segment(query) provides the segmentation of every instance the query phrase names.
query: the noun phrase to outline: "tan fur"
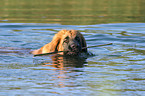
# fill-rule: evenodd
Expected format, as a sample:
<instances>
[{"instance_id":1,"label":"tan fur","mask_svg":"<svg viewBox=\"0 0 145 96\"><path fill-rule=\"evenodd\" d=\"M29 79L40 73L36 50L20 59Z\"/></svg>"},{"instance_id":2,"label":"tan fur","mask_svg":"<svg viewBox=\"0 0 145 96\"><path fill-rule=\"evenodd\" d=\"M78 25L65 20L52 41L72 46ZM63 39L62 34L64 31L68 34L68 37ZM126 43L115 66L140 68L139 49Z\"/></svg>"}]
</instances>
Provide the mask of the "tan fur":
<instances>
[{"instance_id":1,"label":"tan fur","mask_svg":"<svg viewBox=\"0 0 145 96\"><path fill-rule=\"evenodd\" d=\"M81 45L82 47L86 47L86 43L85 39L82 34L78 31L76 30L62 30L60 31L56 34L55 35L50 43L49 43L45 45L39 49L32 51L31 53L35 55L37 54L41 54L46 53L58 51L63 51L64 49L62 45L63 41L66 36L72 37L73 38L75 36L79 36L81 39L81 43L82 41ZM83 50L81 51L87 51L87 49Z\"/></svg>"}]
</instances>

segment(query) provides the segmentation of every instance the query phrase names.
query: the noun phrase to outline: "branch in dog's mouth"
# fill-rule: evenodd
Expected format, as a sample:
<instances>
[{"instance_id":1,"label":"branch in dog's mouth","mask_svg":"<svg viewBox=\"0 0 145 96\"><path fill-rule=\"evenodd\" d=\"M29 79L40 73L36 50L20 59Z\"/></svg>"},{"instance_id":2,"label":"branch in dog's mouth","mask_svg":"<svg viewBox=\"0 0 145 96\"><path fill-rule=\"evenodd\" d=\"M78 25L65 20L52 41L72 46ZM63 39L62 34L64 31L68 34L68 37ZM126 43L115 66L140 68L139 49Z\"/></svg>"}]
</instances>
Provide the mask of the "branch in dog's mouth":
<instances>
[{"instance_id":1,"label":"branch in dog's mouth","mask_svg":"<svg viewBox=\"0 0 145 96\"><path fill-rule=\"evenodd\" d=\"M65 52L63 51L55 51L57 52L52 52L48 53L38 54L34 55L34 57L37 56L49 55L58 53Z\"/></svg>"},{"instance_id":2,"label":"branch in dog's mouth","mask_svg":"<svg viewBox=\"0 0 145 96\"><path fill-rule=\"evenodd\" d=\"M57 52L52 52L48 53L38 54L34 55L34 57L37 56L49 55L59 53L64 52L66 51L55 51ZM98 47L108 45L112 45L112 43L108 43L108 44L95 45L93 46L83 47L82 49L90 48L94 47Z\"/></svg>"}]
</instances>

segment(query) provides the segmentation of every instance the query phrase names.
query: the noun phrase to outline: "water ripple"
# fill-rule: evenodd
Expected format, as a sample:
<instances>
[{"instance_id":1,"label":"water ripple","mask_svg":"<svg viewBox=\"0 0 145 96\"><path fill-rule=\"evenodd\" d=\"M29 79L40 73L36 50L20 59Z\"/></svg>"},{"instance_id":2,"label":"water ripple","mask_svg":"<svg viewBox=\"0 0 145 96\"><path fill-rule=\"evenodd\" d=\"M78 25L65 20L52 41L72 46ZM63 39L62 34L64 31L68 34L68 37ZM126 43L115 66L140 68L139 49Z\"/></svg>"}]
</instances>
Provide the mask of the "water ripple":
<instances>
[{"instance_id":1,"label":"water ripple","mask_svg":"<svg viewBox=\"0 0 145 96\"><path fill-rule=\"evenodd\" d=\"M84 95L82 96L93 94L105 94L109 95L116 94L130 96L131 94L135 96L135 94L140 95L145 93L144 86L145 78L144 71L145 73L145 68L144 64L145 60L145 43L145 23L122 23L108 24L86 25L66 25L54 24L32 23L1 23L0 26L0 47L7 47L36 49L51 41L51 40L55 33L62 29L73 29L81 31L85 38L88 46L91 46L100 44L113 43L113 45L97 47L95 48L89 48L89 52L93 53L95 55L88 58L80 59L73 58L69 59L64 58L60 57L49 57L45 56L32 58L34 57L25 50L18 50L22 54L13 53L9 53L10 49L4 49L8 52L3 53L1 48L0 65L0 81L1 79L0 88L1 89L0 93L7 92L8 94L15 90L19 90L22 94L24 91L29 94L34 92L38 93L42 93L52 95L63 95L64 91L69 94L74 94L81 93L78 95Z\"/></svg>"}]
</instances>

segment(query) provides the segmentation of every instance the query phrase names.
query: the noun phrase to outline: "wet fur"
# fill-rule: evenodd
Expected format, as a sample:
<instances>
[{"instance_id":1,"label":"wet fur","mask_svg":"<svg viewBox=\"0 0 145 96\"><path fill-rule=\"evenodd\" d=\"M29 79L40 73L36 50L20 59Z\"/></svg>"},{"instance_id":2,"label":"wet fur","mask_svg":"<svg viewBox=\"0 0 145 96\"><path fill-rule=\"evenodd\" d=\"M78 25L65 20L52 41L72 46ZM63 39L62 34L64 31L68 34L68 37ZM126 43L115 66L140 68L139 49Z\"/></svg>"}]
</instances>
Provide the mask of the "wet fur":
<instances>
[{"instance_id":1,"label":"wet fur","mask_svg":"<svg viewBox=\"0 0 145 96\"><path fill-rule=\"evenodd\" d=\"M83 49L81 48L86 47L86 43L85 39L81 33L79 31L75 30L62 30L60 31L56 34L55 35L50 43L49 43L45 45L39 49L32 51L30 52L35 55L38 54L40 54L52 52L61 51L66 51L62 53L64 54L63 55L68 52L69 54L67 55L71 55L71 53L75 53L73 54L77 53L78 54L82 52L87 52L87 49ZM67 43L65 41L68 36L69 40ZM80 39L79 40L75 40L76 37ZM73 45L73 48L70 48L70 46L72 47ZM70 49L75 49L73 50L68 50Z\"/></svg>"}]
</instances>

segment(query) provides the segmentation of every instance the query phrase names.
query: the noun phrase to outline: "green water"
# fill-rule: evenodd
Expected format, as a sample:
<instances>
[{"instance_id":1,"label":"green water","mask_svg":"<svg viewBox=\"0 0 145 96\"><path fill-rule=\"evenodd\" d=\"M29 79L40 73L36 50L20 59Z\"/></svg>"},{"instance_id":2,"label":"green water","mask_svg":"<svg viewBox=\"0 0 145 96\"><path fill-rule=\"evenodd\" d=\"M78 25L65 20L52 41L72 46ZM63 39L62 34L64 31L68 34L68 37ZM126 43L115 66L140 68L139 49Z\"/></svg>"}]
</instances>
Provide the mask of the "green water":
<instances>
[{"instance_id":1,"label":"green water","mask_svg":"<svg viewBox=\"0 0 145 96\"><path fill-rule=\"evenodd\" d=\"M144 7L145 1L143 0L1 0L0 3L0 22L16 22L35 23L60 23L64 25L81 25L85 25L105 23L111 23L138 22L145 22L145 11L144 13L145 5Z\"/></svg>"},{"instance_id":2,"label":"green water","mask_svg":"<svg viewBox=\"0 0 145 96\"><path fill-rule=\"evenodd\" d=\"M1 0L0 3L0 96L145 96L145 34L145 14L144 10L145 0ZM90 46L102 44L113 43L113 45L104 46L92 48L88 48L89 52L94 54L94 56L87 58L71 58L47 56L43 56L33 57L33 55L29 53L30 49L32 50L37 49L49 42L50 42L54 35L54 34L63 29L72 29L79 30L84 36L86 40L88 46ZM12 47L13 49L9 48Z\"/></svg>"}]
</instances>

